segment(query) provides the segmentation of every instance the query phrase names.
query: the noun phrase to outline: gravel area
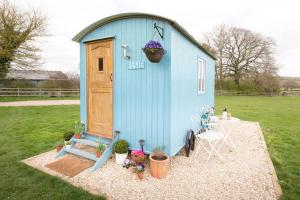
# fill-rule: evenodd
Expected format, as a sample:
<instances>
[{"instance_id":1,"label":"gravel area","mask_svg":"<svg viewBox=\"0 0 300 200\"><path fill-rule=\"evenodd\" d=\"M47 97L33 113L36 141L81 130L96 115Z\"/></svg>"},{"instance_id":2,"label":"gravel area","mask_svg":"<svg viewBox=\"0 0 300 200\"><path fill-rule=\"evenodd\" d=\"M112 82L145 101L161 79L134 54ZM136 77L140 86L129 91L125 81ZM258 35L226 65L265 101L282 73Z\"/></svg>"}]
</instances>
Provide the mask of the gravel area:
<instances>
[{"instance_id":1,"label":"gravel area","mask_svg":"<svg viewBox=\"0 0 300 200\"><path fill-rule=\"evenodd\" d=\"M23 101L5 102L0 102L0 107L8 107L14 106L12 107L25 106L41 106L58 105L78 105L80 104L80 100L36 100L32 101Z\"/></svg>"},{"instance_id":2,"label":"gravel area","mask_svg":"<svg viewBox=\"0 0 300 200\"><path fill-rule=\"evenodd\" d=\"M260 129L258 123L241 121L231 136L239 152L230 151L226 146L220 150L225 159L223 162L216 157L212 157L205 170L202 171L202 163L206 156L204 152L199 151L199 154L192 153L190 157L180 156L176 156L171 159L170 173L166 179L160 180L151 177L148 166L145 172L145 179L142 181L138 180L137 176L129 170L116 165L112 158L100 169L92 173L88 169L72 178L67 177L50 170L44 166L55 160L55 151L50 151L34 157L24 160L25 163L52 175L58 176L74 185L82 188L94 194L105 194L110 199L265 199L276 199L275 187L272 180L273 166L270 164L268 154L266 153L264 141L261 136Z\"/></svg>"}]
</instances>

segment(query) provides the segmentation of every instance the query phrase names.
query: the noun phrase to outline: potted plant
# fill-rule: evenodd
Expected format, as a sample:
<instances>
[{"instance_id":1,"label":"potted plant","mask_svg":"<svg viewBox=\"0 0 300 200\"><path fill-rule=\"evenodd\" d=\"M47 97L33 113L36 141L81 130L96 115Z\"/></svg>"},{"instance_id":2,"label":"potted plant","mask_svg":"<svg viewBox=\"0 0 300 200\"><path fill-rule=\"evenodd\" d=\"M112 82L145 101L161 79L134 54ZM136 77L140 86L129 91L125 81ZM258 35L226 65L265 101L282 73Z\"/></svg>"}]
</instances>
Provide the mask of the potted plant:
<instances>
[{"instance_id":1,"label":"potted plant","mask_svg":"<svg viewBox=\"0 0 300 200\"><path fill-rule=\"evenodd\" d=\"M115 153L116 157L116 163L120 165L124 165L123 164L127 157L128 153L128 149L129 145L127 141L122 139L120 140L119 140L115 143L114 148Z\"/></svg>"},{"instance_id":2,"label":"potted plant","mask_svg":"<svg viewBox=\"0 0 300 200\"><path fill-rule=\"evenodd\" d=\"M102 154L104 151L106 147L104 144L99 144L99 145L96 149L96 157L99 158Z\"/></svg>"},{"instance_id":3,"label":"potted plant","mask_svg":"<svg viewBox=\"0 0 300 200\"><path fill-rule=\"evenodd\" d=\"M63 140L64 138L65 143L69 141L70 141L74 134L74 132L72 131L68 131L64 133L66 134L63 135Z\"/></svg>"},{"instance_id":4,"label":"potted plant","mask_svg":"<svg viewBox=\"0 0 300 200\"><path fill-rule=\"evenodd\" d=\"M136 171L139 179L142 180L143 180L144 176L144 172L145 166L142 164L138 164L136 167Z\"/></svg>"},{"instance_id":5,"label":"potted plant","mask_svg":"<svg viewBox=\"0 0 300 200\"><path fill-rule=\"evenodd\" d=\"M223 120L227 120L228 115L227 110L227 108L226 108L223 110L222 117Z\"/></svg>"},{"instance_id":6,"label":"potted plant","mask_svg":"<svg viewBox=\"0 0 300 200\"><path fill-rule=\"evenodd\" d=\"M131 159L136 165L139 164L143 164L145 159L145 155L143 151L141 150L135 150L131 151Z\"/></svg>"},{"instance_id":7,"label":"potted plant","mask_svg":"<svg viewBox=\"0 0 300 200\"><path fill-rule=\"evenodd\" d=\"M145 46L142 50L143 50L147 57L150 62L155 63L159 63L162 58L165 52L160 42L158 41L150 40Z\"/></svg>"},{"instance_id":8,"label":"potted plant","mask_svg":"<svg viewBox=\"0 0 300 200\"><path fill-rule=\"evenodd\" d=\"M65 147L66 149L70 149L72 144L70 140L65 142Z\"/></svg>"},{"instance_id":9,"label":"potted plant","mask_svg":"<svg viewBox=\"0 0 300 200\"><path fill-rule=\"evenodd\" d=\"M63 148L63 144L60 143L56 145L56 152L58 152Z\"/></svg>"},{"instance_id":10,"label":"potted plant","mask_svg":"<svg viewBox=\"0 0 300 200\"><path fill-rule=\"evenodd\" d=\"M75 127L74 125L75 131L75 137L76 139L80 139L81 137L81 135L84 130L84 123L76 121L75 122Z\"/></svg>"},{"instance_id":11,"label":"potted plant","mask_svg":"<svg viewBox=\"0 0 300 200\"><path fill-rule=\"evenodd\" d=\"M169 168L169 156L163 152L164 151L159 149L159 148L156 148L150 156L150 171L152 176L159 179L165 178L167 176Z\"/></svg>"}]
</instances>

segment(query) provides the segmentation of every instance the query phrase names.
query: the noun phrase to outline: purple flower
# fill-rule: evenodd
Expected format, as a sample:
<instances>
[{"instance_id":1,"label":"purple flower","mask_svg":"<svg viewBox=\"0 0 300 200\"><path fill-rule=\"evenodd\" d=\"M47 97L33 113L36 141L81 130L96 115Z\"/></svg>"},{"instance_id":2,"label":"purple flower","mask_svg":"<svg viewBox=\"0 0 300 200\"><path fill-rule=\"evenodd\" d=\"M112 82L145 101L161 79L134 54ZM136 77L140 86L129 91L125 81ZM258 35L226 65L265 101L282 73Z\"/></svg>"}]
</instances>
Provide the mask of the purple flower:
<instances>
[{"instance_id":1,"label":"purple flower","mask_svg":"<svg viewBox=\"0 0 300 200\"><path fill-rule=\"evenodd\" d=\"M142 164L138 164L136 167L137 172L143 172L145 168L146 167Z\"/></svg>"},{"instance_id":2,"label":"purple flower","mask_svg":"<svg viewBox=\"0 0 300 200\"><path fill-rule=\"evenodd\" d=\"M156 49L163 49L163 48L160 42L158 41L150 40L145 46L144 48L150 48L153 49L151 48Z\"/></svg>"}]
</instances>

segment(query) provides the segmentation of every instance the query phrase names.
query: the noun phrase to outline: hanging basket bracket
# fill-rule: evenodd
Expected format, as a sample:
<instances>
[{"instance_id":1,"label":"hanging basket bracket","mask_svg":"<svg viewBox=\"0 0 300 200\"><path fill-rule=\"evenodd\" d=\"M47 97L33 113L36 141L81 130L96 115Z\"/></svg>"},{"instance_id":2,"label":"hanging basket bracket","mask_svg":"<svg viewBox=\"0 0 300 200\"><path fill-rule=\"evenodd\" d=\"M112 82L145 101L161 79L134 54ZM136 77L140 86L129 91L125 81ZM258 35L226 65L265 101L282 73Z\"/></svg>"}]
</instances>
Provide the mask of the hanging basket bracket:
<instances>
[{"instance_id":1,"label":"hanging basket bracket","mask_svg":"<svg viewBox=\"0 0 300 200\"><path fill-rule=\"evenodd\" d=\"M163 28L157 25L155 21L154 25L154 29L156 29L160 37L163 39Z\"/></svg>"}]
</instances>

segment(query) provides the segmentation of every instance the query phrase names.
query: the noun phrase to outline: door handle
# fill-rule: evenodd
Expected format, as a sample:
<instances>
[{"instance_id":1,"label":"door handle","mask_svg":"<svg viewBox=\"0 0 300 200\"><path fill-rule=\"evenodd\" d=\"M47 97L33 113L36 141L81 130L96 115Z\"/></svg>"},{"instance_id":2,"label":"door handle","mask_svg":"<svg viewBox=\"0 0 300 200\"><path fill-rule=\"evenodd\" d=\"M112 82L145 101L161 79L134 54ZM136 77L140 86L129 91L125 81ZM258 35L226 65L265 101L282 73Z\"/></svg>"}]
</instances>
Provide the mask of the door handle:
<instances>
[{"instance_id":1,"label":"door handle","mask_svg":"<svg viewBox=\"0 0 300 200\"><path fill-rule=\"evenodd\" d=\"M110 73L110 77L111 83L113 81L112 78L112 73Z\"/></svg>"}]
</instances>

